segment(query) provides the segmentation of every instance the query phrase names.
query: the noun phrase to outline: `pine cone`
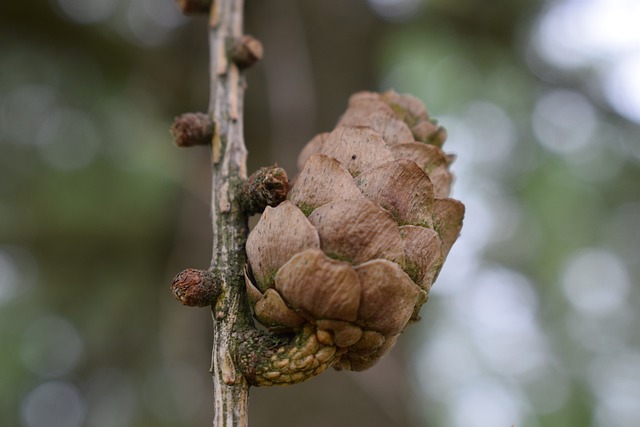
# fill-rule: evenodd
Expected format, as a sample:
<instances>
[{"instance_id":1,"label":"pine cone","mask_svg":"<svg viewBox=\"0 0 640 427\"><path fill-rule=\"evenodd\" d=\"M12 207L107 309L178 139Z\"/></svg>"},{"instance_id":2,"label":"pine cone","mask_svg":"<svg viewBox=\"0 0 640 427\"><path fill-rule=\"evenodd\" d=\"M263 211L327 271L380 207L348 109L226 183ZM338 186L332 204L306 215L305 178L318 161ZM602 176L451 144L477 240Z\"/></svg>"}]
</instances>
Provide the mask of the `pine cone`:
<instances>
[{"instance_id":1,"label":"pine cone","mask_svg":"<svg viewBox=\"0 0 640 427\"><path fill-rule=\"evenodd\" d=\"M274 331L297 331L309 324L314 327L319 342L336 347L339 358L334 367L362 371L376 363L394 344L398 336L410 321L419 319L418 313L451 247L460 233L464 211L463 203L448 197L452 180L449 166L454 158L440 150L447 133L433 121L420 101L413 97L390 92L382 94L363 92L352 96L347 110L332 133L323 133L312 139L302 151L298 163L300 172L285 202L274 208L267 207L256 227L251 231L246 245L249 265L246 271L247 291L257 320Z\"/></svg>"}]
</instances>

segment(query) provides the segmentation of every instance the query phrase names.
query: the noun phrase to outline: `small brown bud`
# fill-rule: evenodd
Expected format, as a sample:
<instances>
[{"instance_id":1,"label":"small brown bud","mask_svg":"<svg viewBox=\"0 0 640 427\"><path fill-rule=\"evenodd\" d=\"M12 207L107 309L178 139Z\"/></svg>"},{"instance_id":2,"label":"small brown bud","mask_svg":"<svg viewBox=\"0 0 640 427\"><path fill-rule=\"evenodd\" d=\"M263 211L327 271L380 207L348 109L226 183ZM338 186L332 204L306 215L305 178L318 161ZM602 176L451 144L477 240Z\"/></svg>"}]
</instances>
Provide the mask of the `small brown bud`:
<instances>
[{"instance_id":1,"label":"small brown bud","mask_svg":"<svg viewBox=\"0 0 640 427\"><path fill-rule=\"evenodd\" d=\"M278 205L286 199L290 186L286 172L281 168L275 165L261 168L249 177L240 190L240 202L243 210L248 214L261 213L268 206L274 207Z\"/></svg>"},{"instance_id":2,"label":"small brown bud","mask_svg":"<svg viewBox=\"0 0 640 427\"><path fill-rule=\"evenodd\" d=\"M180 147L189 147L199 145L206 145L210 144L213 136L213 124L209 116L203 113L185 113L173 119L175 120L170 129L170 132L174 139L174 143Z\"/></svg>"},{"instance_id":3,"label":"small brown bud","mask_svg":"<svg viewBox=\"0 0 640 427\"><path fill-rule=\"evenodd\" d=\"M249 35L245 35L233 40L229 49L229 55L231 59L238 67L242 69L250 67L258 61L262 59L263 55L263 47L260 41Z\"/></svg>"},{"instance_id":4,"label":"small brown bud","mask_svg":"<svg viewBox=\"0 0 640 427\"><path fill-rule=\"evenodd\" d=\"M187 15L200 14L204 14L209 12L211 5L211 0L176 0L176 4L183 14Z\"/></svg>"},{"instance_id":5,"label":"small brown bud","mask_svg":"<svg viewBox=\"0 0 640 427\"><path fill-rule=\"evenodd\" d=\"M174 297L182 304L187 306L202 307L207 306L212 304L220 293L220 289L217 283L215 283L215 276L214 272L207 270L187 269L175 276L171 288Z\"/></svg>"}]
</instances>

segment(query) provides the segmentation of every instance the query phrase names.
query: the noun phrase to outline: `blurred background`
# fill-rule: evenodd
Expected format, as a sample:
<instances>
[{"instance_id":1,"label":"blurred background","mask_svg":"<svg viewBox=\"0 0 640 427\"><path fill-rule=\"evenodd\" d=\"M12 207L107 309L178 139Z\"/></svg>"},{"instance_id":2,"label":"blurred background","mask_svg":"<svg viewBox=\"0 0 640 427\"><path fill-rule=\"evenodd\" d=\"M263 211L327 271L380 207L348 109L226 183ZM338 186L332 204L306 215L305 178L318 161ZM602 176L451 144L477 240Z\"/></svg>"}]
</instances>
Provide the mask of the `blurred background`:
<instances>
[{"instance_id":1,"label":"blurred background","mask_svg":"<svg viewBox=\"0 0 640 427\"><path fill-rule=\"evenodd\" d=\"M246 128L250 170L276 162L294 175L297 152L316 133L332 129L351 93L363 89L408 91L422 99L451 134L444 150L456 153L454 196L467 204L465 226L422 312L424 320L408 329L395 350L367 373L331 372L292 388L251 389L250 422L254 426L631 427L640 424L640 261L640 3L634 0L350 0L247 0L247 30L263 41L266 59L248 73ZM182 308L167 291L174 274L187 267L207 268L210 256L208 148L177 149L167 130L176 114L206 109L208 94L206 18L184 18L170 0L9 0L0 2L0 425L33 427L210 426L212 394L209 373L211 326L209 310Z\"/></svg>"}]
</instances>

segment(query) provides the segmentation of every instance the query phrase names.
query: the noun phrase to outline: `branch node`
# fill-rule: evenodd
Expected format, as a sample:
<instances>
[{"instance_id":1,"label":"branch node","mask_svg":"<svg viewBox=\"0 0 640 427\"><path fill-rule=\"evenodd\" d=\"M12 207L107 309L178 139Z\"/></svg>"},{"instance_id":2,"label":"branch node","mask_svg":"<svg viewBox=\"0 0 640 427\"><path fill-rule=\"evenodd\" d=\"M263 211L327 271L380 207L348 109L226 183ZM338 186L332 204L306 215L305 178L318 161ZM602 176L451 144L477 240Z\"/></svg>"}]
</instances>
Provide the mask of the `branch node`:
<instances>
[{"instance_id":1,"label":"branch node","mask_svg":"<svg viewBox=\"0 0 640 427\"><path fill-rule=\"evenodd\" d=\"M231 38L228 42L228 54L230 59L237 65L239 69L247 69L263 58L263 48L262 43L251 35L244 35L237 38Z\"/></svg>"},{"instance_id":2,"label":"branch node","mask_svg":"<svg viewBox=\"0 0 640 427\"><path fill-rule=\"evenodd\" d=\"M248 214L262 213L267 206L275 207L286 199L290 186L286 172L281 168L276 165L273 166L263 167L256 171L245 181L240 190L239 197L240 207Z\"/></svg>"},{"instance_id":3,"label":"branch node","mask_svg":"<svg viewBox=\"0 0 640 427\"><path fill-rule=\"evenodd\" d=\"M170 129L175 144L180 147L188 147L200 145L210 145L214 131L214 127L213 123L208 115L203 113L185 113L176 117Z\"/></svg>"},{"instance_id":4,"label":"branch node","mask_svg":"<svg viewBox=\"0 0 640 427\"><path fill-rule=\"evenodd\" d=\"M172 283L171 289L174 296L181 304L193 307L202 307L212 305L221 293L221 288L216 273L210 270L187 269L176 275Z\"/></svg>"}]
</instances>

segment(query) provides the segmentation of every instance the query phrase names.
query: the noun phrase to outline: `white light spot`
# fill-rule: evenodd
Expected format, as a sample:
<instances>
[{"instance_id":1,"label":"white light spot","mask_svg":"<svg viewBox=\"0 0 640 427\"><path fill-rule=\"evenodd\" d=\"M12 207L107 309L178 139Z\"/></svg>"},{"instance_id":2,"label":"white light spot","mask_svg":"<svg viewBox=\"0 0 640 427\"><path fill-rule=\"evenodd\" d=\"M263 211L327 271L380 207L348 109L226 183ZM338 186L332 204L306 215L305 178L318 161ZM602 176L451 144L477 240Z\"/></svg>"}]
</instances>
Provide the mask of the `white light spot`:
<instances>
[{"instance_id":1,"label":"white light spot","mask_svg":"<svg viewBox=\"0 0 640 427\"><path fill-rule=\"evenodd\" d=\"M580 41L580 33L584 24L579 20L580 9L573 1L565 1L558 4L545 13L535 28L532 40L537 51L546 61L564 68L572 68L584 65L589 59L585 47Z\"/></svg>"},{"instance_id":2,"label":"white light spot","mask_svg":"<svg viewBox=\"0 0 640 427\"><path fill-rule=\"evenodd\" d=\"M476 427L521 425L524 415L521 407L524 397L516 390L496 380L488 378L479 378L460 391L450 405L451 425L455 427Z\"/></svg>"},{"instance_id":3,"label":"white light spot","mask_svg":"<svg viewBox=\"0 0 640 427\"><path fill-rule=\"evenodd\" d=\"M461 317L465 318L480 352L496 372L513 375L524 374L533 369L546 363L548 358L546 345L535 319L537 307L537 297L532 286L524 276L516 272L500 268L493 268L480 272L476 277L473 286L468 289L467 297L460 300L457 306Z\"/></svg>"},{"instance_id":4,"label":"white light spot","mask_svg":"<svg viewBox=\"0 0 640 427\"><path fill-rule=\"evenodd\" d=\"M478 377L482 371L473 350L472 346L467 338L462 332L449 327L429 331L429 335L415 360L417 372L417 378L422 389L432 398L444 402L449 401L453 392L466 384L474 378Z\"/></svg>"},{"instance_id":5,"label":"white light spot","mask_svg":"<svg viewBox=\"0 0 640 427\"><path fill-rule=\"evenodd\" d=\"M84 350L84 345L81 337L73 325L63 317L51 315L38 318L29 325L22 337L21 358L25 366L33 372L43 377L58 376L69 373L76 365L82 357Z\"/></svg>"},{"instance_id":6,"label":"white light spot","mask_svg":"<svg viewBox=\"0 0 640 427\"><path fill-rule=\"evenodd\" d=\"M574 154L588 147L596 128L596 116L594 108L584 96L575 92L564 90L556 90L542 96L537 102L533 114L532 125L535 134L544 147L561 154Z\"/></svg>"},{"instance_id":7,"label":"white light spot","mask_svg":"<svg viewBox=\"0 0 640 427\"><path fill-rule=\"evenodd\" d=\"M495 267L484 270L480 273L470 293L469 309L471 314L471 322L481 329L490 329L499 334L520 334L530 329L533 324L537 307L537 297L528 280L522 274L501 268Z\"/></svg>"},{"instance_id":8,"label":"white light spot","mask_svg":"<svg viewBox=\"0 0 640 427\"><path fill-rule=\"evenodd\" d=\"M627 57L616 62L605 76L605 88L607 99L616 110L628 118L636 122L640 122L640 52L636 55Z\"/></svg>"},{"instance_id":9,"label":"white light spot","mask_svg":"<svg viewBox=\"0 0 640 427\"><path fill-rule=\"evenodd\" d=\"M604 83L607 97L612 106L622 114L640 123L640 84L637 77L640 69L640 2L633 0L566 0L554 4L542 17L534 31L533 39L536 50L545 61L560 67L574 69L582 67L590 67L600 71L600 79Z\"/></svg>"},{"instance_id":10,"label":"white light spot","mask_svg":"<svg viewBox=\"0 0 640 427\"><path fill-rule=\"evenodd\" d=\"M614 314L625 306L630 286L628 274L622 262L609 251L595 248L589 248L574 254L565 264L561 280L563 290L566 297L573 307L581 313L590 316L606 316Z\"/></svg>"},{"instance_id":11,"label":"white light spot","mask_svg":"<svg viewBox=\"0 0 640 427\"><path fill-rule=\"evenodd\" d=\"M67 382L57 381L51 381L39 385L26 396L22 403L21 413L24 424L28 427L79 427L83 424L86 412L85 404L82 396L80 392L74 385Z\"/></svg>"},{"instance_id":12,"label":"white light spot","mask_svg":"<svg viewBox=\"0 0 640 427\"><path fill-rule=\"evenodd\" d=\"M471 146L471 150L463 152L465 156L470 158L475 162L493 164L499 164L507 159L510 155L514 145L515 139L515 130L512 121L503 109L492 103L483 101L475 101L469 105L464 115L465 121L470 127L476 141L481 141L481 143L476 143Z\"/></svg>"},{"instance_id":13,"label":"white light spot","mask_svg":"<svg viewBox=\"0 0 640 427\"><path fill-rule=\"evenodd\" d=\"M640 20L640 4L635 0L566 0L555 4L542 16L534 33L536 47L544 58L558 66L567 67L576 67L583 66L592 61L612 59L626 52L632 51L640 46L640 32L637 25Z\"/></svg>"}]
</instances>

